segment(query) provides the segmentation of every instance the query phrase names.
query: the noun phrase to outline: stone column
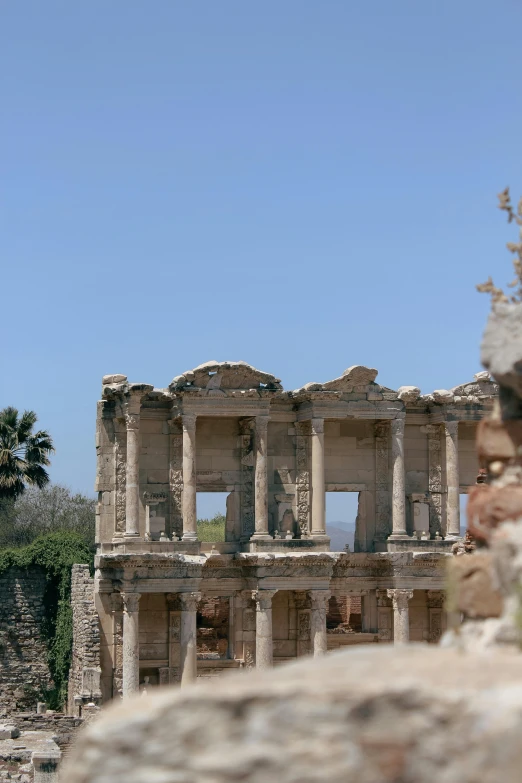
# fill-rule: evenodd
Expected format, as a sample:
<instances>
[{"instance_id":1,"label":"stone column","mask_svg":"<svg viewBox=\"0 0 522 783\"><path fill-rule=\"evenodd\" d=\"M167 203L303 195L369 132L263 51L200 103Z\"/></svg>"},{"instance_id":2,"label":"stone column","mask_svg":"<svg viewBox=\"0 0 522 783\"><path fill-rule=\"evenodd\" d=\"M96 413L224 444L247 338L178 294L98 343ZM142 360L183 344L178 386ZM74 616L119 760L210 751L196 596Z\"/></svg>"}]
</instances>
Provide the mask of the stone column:
<instances>
[{"instance_id":1,"label":"stone column","mask_svg":"<svg viewBox=\"0 0 522 783\"><path fill-rule=\"evenodd\" d=\"M413 590L397 589L388 589L387 592L388 597L391 598L393 604L394 626L394 631L393 636L394 644L400 644L409 642L409 615L408 602L413 596Z\"/></svg>"},{"instance_id":2,"label":"stone column","mask_svg":"<svg viewBox=\"0 0 522 783\"><path fill-rule=\"evenodd\" d=\"M127 441L126 450L126 481L125 536L139 536L139 454L140 450L139 439L139 428L140 424L139 401L137 401L137 410L135 402L132 409L127 411L125 415Z\"/></svg>"},{"instance_id":3,"label":"stone column","mask_svg":"<svg viewBox=\"0 0 522 783\"><path fill-rule=\"evenodd\" d=\"M182 418L183 436L183 495L182 499L183 511L183 540L190 541L197 541L197 521L196 498L196 414L183 414Z\"/></svg>"},{"instance_id":4,"label":"stone column","mask_svg":"<svg viewBox=\"0 0 522 783\"><path fill-rule=\"evenodd\" d=\"M446 538L460 538L460 512L459 479L458 436L458 421L448 421L444 423L445 430L446 450L446 473L447 495L446 532Z\"/></svg>"},{"instance_id":5,"label":"stone column","mask_svg":"<svg viewBox=\"0 0 522 783\"><path fill-rule=\"evenodd\" d=\"M265 669L273 666L272 614L272 599L277 591L271 590L256 590L252 592L252 597L256 605L256 667L260 669Z\"/></svg>"},{"instance_id":6,"label":"stone column","mask_svg":"<svg viewBox=\"0 0 522 783\"><path fill-rule=\"evenodd\" d=\"M327 651L327 634L326 619L328 603L331 593L327 590L310 590L311 604L311 638L313 650L313 657L319 657L325 655Z\"/></svg>"},{"instance_id":7,"label":"stone column","mask_svg":"<svg viewBox=\"0 0 522 783\"><path fill-rule=\"evenodd\" d=\"M123 602L123 656L122 654L123 671L122 680L123 678L122 693L124 699L139 691L139 605L140 593L122 592L121 595Z\"/></svg>"},{"instance_id":8,"label":"stone column","mask_svg":"<svg viewBox=\"0 0 522 783\"><path fill-rule=\"evenodd\" d=\"M406 536L405 503L405 479L404 456L404 434L405 418L397 418L391 421L392 485L392 537L401 536Z\"/></svg>"},{"instance_id":9,"label":"stone column","mask_svg":"<svg viewBox=\"0 0 522 783\"><path fill-rule=\"evenodd\" d=\"M325 483L324 444L324 419L320 418L313 418L311 421L311 454L312 518L312 536L326 536Z\"/></svg>"},{"instance_id":10,"label":"stone column","mask_svg":"<svg viewBox=\"0 0 522 783\"><path fill-rule=\"evenodd\" d=\"M197 677L197 647L196 636L197 632L196 615L197 606L202 597L200 592L193 592L189 593L181 593L179 597L181 608L180 644L181 686L183 687L195 681Z\"/></svg>"},{"instance_id":11,"label":"stone column","mask_svg":"<svg viewBox=\"0 0 522 783\"><path fill-rule=\"evenodd\" d=\"M255 421L255 529L253 539L271 540L268 529L268 489L267 466L267 438L268 416L256 416Z\"/></svg>"}]
</instances>

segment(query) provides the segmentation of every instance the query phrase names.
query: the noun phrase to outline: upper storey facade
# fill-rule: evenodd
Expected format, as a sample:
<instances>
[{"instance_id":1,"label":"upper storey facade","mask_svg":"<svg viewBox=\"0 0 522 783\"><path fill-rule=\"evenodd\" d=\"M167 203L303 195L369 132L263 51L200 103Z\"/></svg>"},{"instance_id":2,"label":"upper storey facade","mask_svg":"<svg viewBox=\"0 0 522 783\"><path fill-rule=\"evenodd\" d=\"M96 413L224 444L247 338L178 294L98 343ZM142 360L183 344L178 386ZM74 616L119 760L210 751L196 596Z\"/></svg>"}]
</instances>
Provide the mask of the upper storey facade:
<instances>
[{"instance_id":1,"label":"upper storey facade","mask_svg":"<svg viewBox=\"0 0 522 783\"><path fill-rule=\"evenodd\" d=\"M361 366L350 367L339 377L325 383L309 383L293 392L283 390L280 380L243 362L209 362L175 377L167 389L129 381L125 375L105 375L97 419L97 490L99 494L97 536L102 552L184 551L194 555L201 549L197 536L197 491L227 492L226 541L216 547L222 552L330 549L325 522L325 492L358 492L355 551L372 552L412 548L441 549L460 534L459 495L475 482L478 467L474 449L475 427L491 408L499 391L486 372L478 373L470 383L424 395L413 385L393 390L376 383L377 370Z\"/></svg>"}]
</instances>

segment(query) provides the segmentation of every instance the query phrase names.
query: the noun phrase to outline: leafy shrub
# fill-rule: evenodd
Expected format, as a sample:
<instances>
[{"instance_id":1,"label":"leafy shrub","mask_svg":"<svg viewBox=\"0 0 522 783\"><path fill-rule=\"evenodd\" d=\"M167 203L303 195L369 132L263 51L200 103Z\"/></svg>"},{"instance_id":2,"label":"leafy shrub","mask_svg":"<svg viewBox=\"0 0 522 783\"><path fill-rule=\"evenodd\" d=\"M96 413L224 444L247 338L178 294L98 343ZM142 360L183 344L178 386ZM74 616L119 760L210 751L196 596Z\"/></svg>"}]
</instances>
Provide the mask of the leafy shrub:
<instances>
[{"instance_id":1,"label":"leafy shrub","mask_svg":"<svg viewBox=\"0 0 522 783\"><path fill-rule=\"evenodd\" d=\"M220 513L216 513L211 519L203 518L197 520L197 529L198 537L201 541L208 542L221 542L225 541L225 530L226 518L224 514Z\"/></svg>"}]
</instances>

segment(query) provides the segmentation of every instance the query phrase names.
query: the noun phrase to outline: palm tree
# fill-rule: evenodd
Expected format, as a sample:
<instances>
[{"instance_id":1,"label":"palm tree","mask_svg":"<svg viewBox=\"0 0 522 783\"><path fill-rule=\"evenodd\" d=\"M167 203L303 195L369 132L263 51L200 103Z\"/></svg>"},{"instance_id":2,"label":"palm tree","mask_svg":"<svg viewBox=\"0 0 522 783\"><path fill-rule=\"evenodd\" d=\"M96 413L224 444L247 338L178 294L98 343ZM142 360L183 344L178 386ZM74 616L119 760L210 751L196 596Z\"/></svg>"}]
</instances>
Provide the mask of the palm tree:
<instances>
[{"instance_id":1,"label":"palm tree","mask_svg":"<svg viewBox=\"0 0 522 783\"><path fill-rule=\"evenodd\" d=\"M19 418L17 409L9 406L0 411L0 499L14 500L24 493L27 484L43 488L49 481L49 476L44 467L50 465L49 455L55 451L52 440L47 432L42 430L33 434L33 428L38 419L34 411L27 411Z\"/></svg>"}]
</instances>

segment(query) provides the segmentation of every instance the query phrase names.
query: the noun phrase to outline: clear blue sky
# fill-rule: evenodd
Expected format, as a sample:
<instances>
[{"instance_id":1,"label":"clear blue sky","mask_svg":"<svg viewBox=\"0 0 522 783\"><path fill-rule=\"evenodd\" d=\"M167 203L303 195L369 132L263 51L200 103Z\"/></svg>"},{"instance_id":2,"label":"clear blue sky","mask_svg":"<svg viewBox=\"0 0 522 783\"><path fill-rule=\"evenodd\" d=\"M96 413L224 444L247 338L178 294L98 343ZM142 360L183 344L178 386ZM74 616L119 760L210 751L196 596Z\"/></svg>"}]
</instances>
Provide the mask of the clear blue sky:
<instances>
[{"instance_id":1,"label":"clear blue sky","mask_svg":"<svg viewBox=\"0 0 522 783\"><path fill-rule=\"evenodd\" d=\"M243 359L282 378L286 389L335 377L355 362L375 366L384 385L418 384L425 392L467 381L479 367L478 343L489 305L473 288L490 274L503 284L511 278L510 256L502 245L516 236L496 207L496 193L509 183L517 196L522 190L521 3L517 0L375 0L371 3L346 0L266 0L262 2L109 1L4 0L0 10L1 121L0 126L1 187L2 331L0 404L34 409L57 443L51 478L91 494L93 485L95 405L104 373L123 372L132 380L166 386L173 376L208 359Z\"/></svg>"}]
</instances>

